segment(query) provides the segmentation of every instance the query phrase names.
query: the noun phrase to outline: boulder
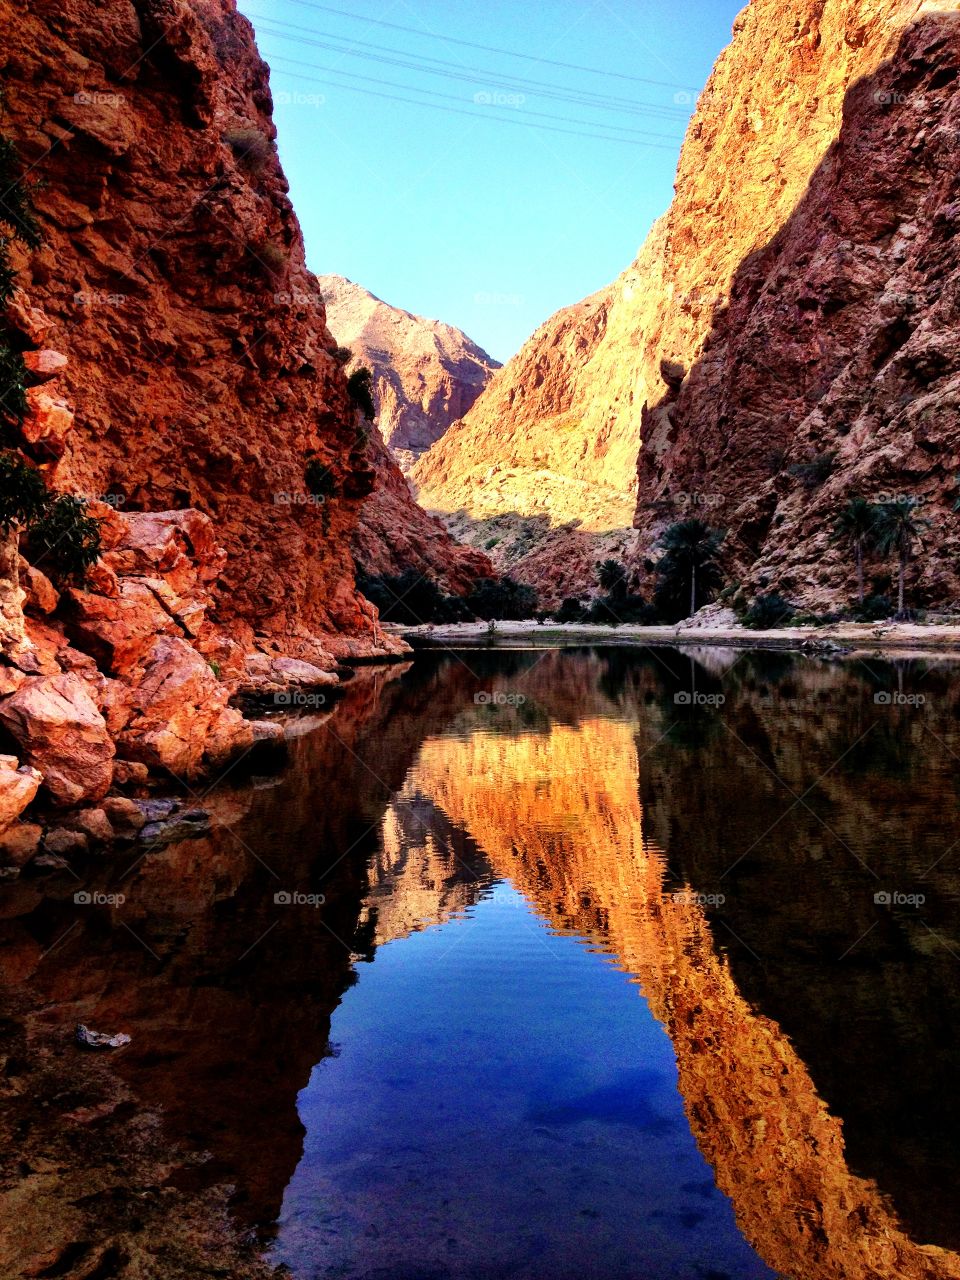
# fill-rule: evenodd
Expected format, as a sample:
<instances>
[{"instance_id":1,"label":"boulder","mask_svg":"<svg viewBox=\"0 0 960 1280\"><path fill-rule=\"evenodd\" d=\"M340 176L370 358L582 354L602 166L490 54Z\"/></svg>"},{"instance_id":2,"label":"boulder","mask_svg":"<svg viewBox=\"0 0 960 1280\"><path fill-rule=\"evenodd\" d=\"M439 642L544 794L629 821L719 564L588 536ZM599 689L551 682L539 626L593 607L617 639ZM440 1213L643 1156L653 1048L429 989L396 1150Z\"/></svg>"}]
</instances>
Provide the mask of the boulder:
<instances>
[{"instance_id":1,"label":"boulder","mask_svg":"<svg viewBox=\"0 0 960 1280\"><path fill-rule=\"evenodd\" d=\"M97 845L109 844L114 838L115 832L107 813L103 807L89 807L71 815L69 819L65 824L69 830L79 832L88 837L91 843Z\"/></svg>"},{"instance_id":2,"label":"boulder","mask_svg":"<svg viewBox=\"0 0 960 1280\"><path fill-rule=\"evenodd\" d=\"M8 755L0 755L0 834L7 831L35 797L43 777L38 770L28 765L20 766L16 757Z\"/></svg>"},{"instance_id":3,"label":"boulder","mask_svg":"<svg viewBox=\"0 0 960 1280\"><path fill-rule=\"evenodd\" d=\"M103 800L101 808L117 836L122 837L133 837L146 825L147 819L140 805L127 797L111 796Z\"/></svg>"},{"instance_id":4,"label":"boulder","mask_svg":"<svg viewBox=\"0 0 960 1280\"><path fill-rule=\"evenodd\" d=\"M219 763L252 744L254 734L240 713L228 706L229 689L220 682L207 662L184 639L162 636L155 641L133 688L133 717L119 739L124 757L189 778L199 776L209 764Z\"/></svg>"},{"instance_id":5,"label":"boulder","mask_svg":"<svg viewBox=\"0 0 960 1280\"><path fill-rule=\"evenodd\" d=\"M66 627L74 644L95 658L102 669L113 675L129 675L160 633L176 634L179 630L177 624L147 585L137 580L120 579L118 596L110 597L72 587L65 593Z\"/></svg>"},{"instance_id":6,"label":"boulder","mask_svg":"<svg viewBox=\"0 0 960 1280\"><path fill-rule=\"evenodd\" d=\"M24 364L31 374L35 382L46 382L59 376L67 366L68 360L64 354L52 349L45 349L26 351L23 355Z\"/></svg>"},{"instance_id":7,"label":"boulder","mask_svg":"<svg viewBox=\"0 0 960 1280\"><path fill-rule=\"evenodd\" d=\"M29 676L15 692L0 702L0 720L17 742L26 762L42 772L44 790L60 805L74 805L101 798L108 790L112 780L115 749L104 720L80 675L69 672L53 676Z\"/></svg>"},{"instance_id":8,"label":"boulder","mask_svg":"<svg viewBox=\"0 0 960 1280\"><path fill-rule=\"evenodd\" d=\"M16 821L5 831L0 834L0 865L21 868L32 859L38 850L42 834L42 827L34 823Z\"/></svg>"},{"instance_id":9,"label":"boulder","mask_svg":"<svg viewBox=\"0 0 960 1280\"><path fill-rule=\"evenodd\" d=\"M28 414L22 425L22 434L27 443L33 446L50 458L55 459L62 457L66 449L66 438L73 426L74 414L67 402L41 387L34 387L27 390Z\"/></svg>"},{"instance_id":10,"label":"boulder","mask_svg":"<svg viewBox=\"0 0 960 1280\"><path fill-rule=\"evenodd\" d=\"M48 829L43 838L43 847L45 852L58 858L66 857L87 852L89 845L89 838L82 832L62 827Z\"/></svg>"},{"instance_id":11,"label":"boulder","mask_svg":"<svg viewBox=\"0 0 960 1280\"><path fill-rule=\"evenodd\" d=\"M52 614L55 610L59 601L59 594L49 579L43 572L31 565L21 556L20 561L20 583L25 595L23 606L24 610L41 616Z\"/></svg>"}]
</instances>

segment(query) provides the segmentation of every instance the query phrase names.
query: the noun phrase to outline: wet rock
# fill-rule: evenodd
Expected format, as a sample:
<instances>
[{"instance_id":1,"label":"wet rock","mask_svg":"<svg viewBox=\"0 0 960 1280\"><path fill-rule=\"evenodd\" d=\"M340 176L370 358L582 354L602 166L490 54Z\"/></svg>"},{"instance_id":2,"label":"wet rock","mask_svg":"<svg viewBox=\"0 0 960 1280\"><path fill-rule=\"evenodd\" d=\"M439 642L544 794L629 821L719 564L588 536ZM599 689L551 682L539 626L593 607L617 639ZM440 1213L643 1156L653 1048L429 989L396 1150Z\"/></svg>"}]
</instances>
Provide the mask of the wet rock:
<instances>
[{"instance_id":1,"label":"wet rock","mask_svg":"<svg viewBox=\"0 0 960 1280\"><path fill-rule=\"evenodd\" d=\"M5 832L33 800L42 780L42 775L37 769L28 765L20 766L17 758L9 755L0 755L0 833Z\"/></svg>"},{"instance_id":2,"label":"wet rock","mask_svg":"<svg viewBox=\"0 0 960 1280\"><path fill-rule=\"evenodd\" d=\"M103 807L90 807L82 810L71 816L66 824L70 830L78 832L87 836L92 845L107 845L115 838L115 833L112 823Z\"/></svg>"},{"instance_id":3,"label":"wet rock","mask_svg":"<svg viewBox=\"0 0 960 1280\"><path fill-rule=\"evenodd\" d=\"M12 694L0 703L0 720L17 742L25 760L43 775L43 787L57 804L74 805L101 798L109 789L113 775L114 746L103 718L81 678L72 672L53 676L31 676Z\"/></svg>"},{"instance_id":4,"label":"wet rock","mask_svg":"<svg viewBox=\"0 0 960 1280\"><path fill-rule=\"evenodd\" d=\"M131 1043L130 1035L122 1032L113 1034L99 1032L88 1028L82 1024L78 1024L75 1033L75 1037L78 1044L85 1048L98 1049L118 1048Z\"/></svg>"},{"instance_id":5,"label":"wet rock","mask_svg":"<svg viewBox=\"0 0 960 1280\"><path fill-rule=\"evenodd\" d=\"M81 831L72 830L65 827L56 827L48 830L43 837L43 848L45 852L58 858L68 858L73 855L81 854L88 851L90 843L89 837Z\"/></svg>"},{"instance_id":6,"label":"wet rock","mask_svg":"<svg viewBox=\"0 0 960 1280\"><path fill-rule=\"evenodd\" d=\"M102 809L118 838L129 838L137 835L147 821L142 804L128 798L119 796L109 796L102 802Z\"/></svg>"},{"instance_id":7,"label":"wet rock","mask_svg":"<svg viewBox=\"0 0 960 1280\"><path fill-rule=\"evenodd\" d=\"M203 810L184 810L162 821L151 822L144 826L140 832L141 841L154 844L165 844L187 839L197 838L208 834L212 826L211 814Z\"/></svg>"},{"instance_id":8,"label":"wet rock","mask_svg":"<svg viewBox=\"0 0 960 1280\"><path fill-rule=\"evenodd\" d=\"M17 821L11 824L0 836L0 864L21 868L33 858L39 848L42 835L42 827L34 823Z\"/></svg>"}]
</instances>

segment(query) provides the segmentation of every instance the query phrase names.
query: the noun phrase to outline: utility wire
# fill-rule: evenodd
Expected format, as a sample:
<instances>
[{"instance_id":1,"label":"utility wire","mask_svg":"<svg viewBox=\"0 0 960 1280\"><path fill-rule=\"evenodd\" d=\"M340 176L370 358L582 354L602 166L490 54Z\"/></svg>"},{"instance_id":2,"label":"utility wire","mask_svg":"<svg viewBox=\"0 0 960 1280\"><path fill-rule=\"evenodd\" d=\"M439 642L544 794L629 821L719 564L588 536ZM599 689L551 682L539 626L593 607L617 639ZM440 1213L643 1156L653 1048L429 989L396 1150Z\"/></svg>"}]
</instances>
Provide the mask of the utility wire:
<instances>
[{"instance_id":1,"label":"utility wire","mask_svg":"<svg viewBox=\"0 0 960 1280\"><path fill-rule=\"evenodd\" d=\"M480 122L504 123L581 137L669 151L676 154L682 139L677 139L675 145L671 145L626 137L620 137L552 126L488 112L479 112L438 105L371 89L363 89L352 85L336 84L331 86L346 91L423 107L428 107L432 110L461 115ZM300 75L300 80L330 87L330 80ZM415 92L427 92L420 90L411 90Z\"/></svg>"},{"instance_id":2,"label":"utility wire","mask_svg":"<svg viewBox=\"0 0 960 1280\"><path fill-rule=\"evenodd\" d=\"M355 21L416 35L421 38L437 40L452 44L550 66L655 86L700 92L692 86L670 82L665 82L604 69L559 61L439 34L380 19L371 18L317 3L312 0L288 0L290 2L312 10L349 18Z\"/></svg>"},{"instance_id":3,"label":"utility wire","mask_svg":"<svg viewBox=\"0 0 960 1280\"><path fill-rule=\"evenodd\" d=\"M321 48L347 56L411 69L423 73L461 81L478 77L510 91L533 92L541 96L598 109L612 110L642 115L648 113L670 119L686 119L690 114L681 107L645 102L582 90L568 90L559 86L480 68L472 68L440 59L419 57L404 51L363 41L352 40L277 20L267 15L252 14L258 30L280 39Z\"/></svg>"},{"instance_id":4,"label":"utility wire","mask_svg":"<svg viewBox=\"0 0 960 1280\"><path fill-rule=\"evenodd\" d=\"M273 59L275 65L283 64L284 67L303 68L387 87L424 95L463 105L463 99L457 96L354 73L286 58ZM584 125L590 128L600 127L606 129L674 143L679 146L683 139L677 136L594 121L556 116L549 113L535 111L524 108L510 108L518 111L518 117L536 117L560 124ZM323 80L314 80L315 83L327 83ZM421 103L426 106L434 104Z\"/></svg>"}]
</instances>

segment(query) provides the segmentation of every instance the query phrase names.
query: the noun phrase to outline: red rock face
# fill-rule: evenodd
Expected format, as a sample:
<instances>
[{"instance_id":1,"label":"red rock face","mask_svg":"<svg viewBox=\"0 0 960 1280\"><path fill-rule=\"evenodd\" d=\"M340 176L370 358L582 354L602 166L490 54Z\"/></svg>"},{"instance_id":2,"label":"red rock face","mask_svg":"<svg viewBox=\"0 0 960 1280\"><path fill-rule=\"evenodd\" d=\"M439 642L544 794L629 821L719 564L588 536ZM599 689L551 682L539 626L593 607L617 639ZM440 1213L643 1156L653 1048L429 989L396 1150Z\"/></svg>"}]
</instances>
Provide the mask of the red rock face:
<instances>
[{"instance_id":1,"label":"red rock face","mask_svg":"<svg viewBox=\"0 0 960 1280\"><path fill-rule=\"evenodd\" d=\"M362 504L376 480L326 325L321 293L305 266L302 239L275 151L267 68L257 54L250 26L230 0L200 0L176 8L161 0L39 1L28 8L2 0L7 132L16 139L29 172L44 182L35 197L44 237L43 249L15 260L22 289L14 314L37 382L26 430L36 456L47 459L55 486L90 495L117 495L125 509L150 511L192 507L210 516L226 555L213 586L213 619L249 648L255 636L284 640L338 634L354 649L374 650L375 616L355 592L350 544ZM306 492L303 469L309 456L328 470L334 492L320 507ZM414 508L393 499L399 521Z\"/></svg>"},{"instance_id":2,"label":"red rock face","mask_svg":"<svg viewBox=\"0 0 960 1280\"><path fill-rule=\"evenodd\" d=\"M789 597L813 604L837 604L854 598L855 584L851 553L831 536L837 512L850 496L914 495L930 528L908 579L908 603L944 606L956 597L958 534L954 509L960 448L957 407L960 390L960 254L956 233L960 196L956 158L960 129L960 103L955 90L960 58L960 20L926 4L875 69L848 88L837 139L816 167L797 205L771 239L741 263L679 385L645 408L637 521L642 541L652 539L678 492L709 494L713 523L727 527L730 570L753 590L776 587ZM825 481L805 484L802 469L812 459L827 459ZM891 570L890 561L874 557L867 574Z\"/></svg>"},{"instance_id":3,"label":"red rock face","mask_svg":"<svg viewBox=\"0 0 960 1280\"><path fill-rule=\"evenodd\" d=\"M958 19L953 5L859 0L755 0L736 18L732 43L719 58L686 134L671 209L656 223L635 262L611 286L550 319L496 377L472 410L419 463L413 473L423 505L487 522L508 512L545 520L553 532L579 517L582 536L634 522L639 531L635 555L642 564L666 525L694 513L727 530L728 574L755 590L775 587L809 604L849 600L854 586L850 555L830 538L836 512L849 495L917 494L938 531L951 516L960 446L956 425L958 346L956 284ZM550 533L513 554L515 572L552 591L593 585L566 566L592 563L593 555L569 556L569 537ZM910 593L916 603L946 603L957 590L955 534L937 533L916 565ZM787 468L834 452L834 472L825 484L810 490Z\"/></svg>"},{"instance_id":4,"label":"red rock face","mask_svg":"<svg viewBox=\"0 0 960 1280\"><path fill-rule=\"evenodd\" d=\"M421 317L386 303L358 284L334 274L318 278L326 303L328 325L339 343L354 353L347 371L364 364L373 372L378 424L382 437L405 470L455 422L465 415L500 365L455 326Z\"/></svg>"}]
</instances>

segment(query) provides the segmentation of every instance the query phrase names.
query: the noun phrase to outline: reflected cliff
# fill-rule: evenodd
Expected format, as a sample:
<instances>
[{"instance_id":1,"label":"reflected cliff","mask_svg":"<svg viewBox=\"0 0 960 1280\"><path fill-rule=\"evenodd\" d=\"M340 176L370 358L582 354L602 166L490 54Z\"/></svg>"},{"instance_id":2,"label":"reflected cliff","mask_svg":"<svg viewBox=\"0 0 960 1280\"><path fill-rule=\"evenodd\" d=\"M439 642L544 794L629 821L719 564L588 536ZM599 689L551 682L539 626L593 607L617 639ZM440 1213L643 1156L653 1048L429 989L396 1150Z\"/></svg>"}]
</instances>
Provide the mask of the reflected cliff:
<instances>
[{"instance_id":1,"label":"reflected cliff","mask_svg":"<svg viewBox=\"0 0 960 1280\"><path fill-rule=\"evenodd\" d=\"M960 1213L951 1192L960 1171L957 968L960 949L956 761L960 756L960 681L948 665L812 662L783 655L605 651L476 652L422 659L408 670L365 675L313 730L293 740L283 773L222 786L205 799L219 819L209 837L104 860L82 875L23 880L5 888L0 954L6 987L8 1135L20 1162L5 1170L4 1215L18 1230L0 1241L0 1265L85 1275L78 1241L134 1251L113 1239L136 1205L139 1246L174 1239L196 1275L210 1241L179 1241L177 1217L227 1187L233 1222L268 1230L302 1161L305 1129L296 1101L331 1052L331 1023L345 994L403 940L471 927L471 913L503 892L518 892L554 936L575 938L629 976L672 1041L685 1118L747 1240L771 1269L799 1280L960 1276ZM133 1033L133 1045L104 1062L76 1064L70 1038L75 1022ZM122 905L77 906L78 890L125 895ZM93 1205L112 1186L114 1219ZM142 1117L151 1117L149 1159L143 1147Z\"/></svg>"},{"instance_id":2,"label":"reflected cliff","mask_svg":"<svg viewBox=\"0 0 960 1280\"><path fill-rule=\"evenodd\" d=\"M704 662L678 655L551 655L516 665L489 685L491 701L462 713L443 735L426 739L384 822L388 831L417 803L417 845L462 871L462 855L517 888L554 929L587 939L633 975L674 1042L689 1121L747 1237L771 1267L805 1277L958 1276L958 1211L951 1189L957 1176L955 970L960 950L955 914L960 878L949 857L956 825L957 691L951 672L908 664L828 667L777 655L713 655ZM402 915L408 880L401 872L390 883L394 915ZM923 705L884 699L905 687L925 690ZM449 914L438 892L434 921ZM923 893L923 907L896 902Z\"/></svg>"}]
</instances>

